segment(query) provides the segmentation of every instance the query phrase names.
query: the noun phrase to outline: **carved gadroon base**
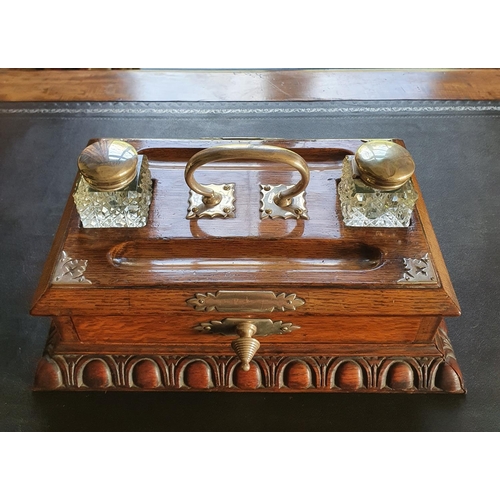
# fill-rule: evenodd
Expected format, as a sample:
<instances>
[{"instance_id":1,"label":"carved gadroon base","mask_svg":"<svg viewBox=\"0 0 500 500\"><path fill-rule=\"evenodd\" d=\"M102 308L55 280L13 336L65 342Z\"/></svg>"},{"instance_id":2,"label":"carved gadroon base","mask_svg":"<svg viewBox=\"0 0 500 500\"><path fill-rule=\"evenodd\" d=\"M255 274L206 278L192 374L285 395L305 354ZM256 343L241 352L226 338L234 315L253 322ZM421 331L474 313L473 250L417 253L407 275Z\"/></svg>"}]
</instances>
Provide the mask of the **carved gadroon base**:
<instances>
[{"instance_id":1,"label":"carved gadroon base","mask_svg":"<svg viewBox=\"0 0 500 500\"><path fill-rule=\"evenodd\" d=\"M438 354L424 357L412 356L329 355L285 356L258 355L253 358L248 371L242 369L240 360L235 355L186 355L157 353L151 354L89 354L58 352L54 348L54 339L58 335L53 326L44 356L37 366L34 390L64 390L172 391L176 390L193 391L310 392L419 393L465 393L462 375L443 324L436 333L435 344Z\"/></svg>"}]
</instances>

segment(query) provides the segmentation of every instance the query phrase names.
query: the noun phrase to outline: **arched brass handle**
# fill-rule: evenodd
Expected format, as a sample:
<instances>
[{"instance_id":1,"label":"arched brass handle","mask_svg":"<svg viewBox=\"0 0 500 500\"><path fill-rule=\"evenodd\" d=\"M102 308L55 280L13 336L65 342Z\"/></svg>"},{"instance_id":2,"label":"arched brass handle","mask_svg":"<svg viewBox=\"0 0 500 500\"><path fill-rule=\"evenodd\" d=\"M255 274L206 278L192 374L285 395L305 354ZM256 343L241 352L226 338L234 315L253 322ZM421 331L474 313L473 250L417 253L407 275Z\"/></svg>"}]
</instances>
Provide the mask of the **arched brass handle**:
<instances>
[{"instance_id":1,"label":"arched brass handle","mask_svg":"<svg viewBox=\"0 0 500 500\"><path fill-rule=\"evenodd\" d=\"M228 144L208 148L197 153L188 161L185 170L185 179L190 189L203 197L202 201L206 206L211 207L218 205L222 198L221 194L209 187L198 183L194 178L194 172L204 164L215 161L228 160L261 160L285 163L299 171L301 178L298 183L278 193L273 201L280 207L284 208L291 205L293 198L301 194L308 185L310 176L308 165L302 157L290 150L276 146L257 144Z\"/></svg>"}]
</instances>

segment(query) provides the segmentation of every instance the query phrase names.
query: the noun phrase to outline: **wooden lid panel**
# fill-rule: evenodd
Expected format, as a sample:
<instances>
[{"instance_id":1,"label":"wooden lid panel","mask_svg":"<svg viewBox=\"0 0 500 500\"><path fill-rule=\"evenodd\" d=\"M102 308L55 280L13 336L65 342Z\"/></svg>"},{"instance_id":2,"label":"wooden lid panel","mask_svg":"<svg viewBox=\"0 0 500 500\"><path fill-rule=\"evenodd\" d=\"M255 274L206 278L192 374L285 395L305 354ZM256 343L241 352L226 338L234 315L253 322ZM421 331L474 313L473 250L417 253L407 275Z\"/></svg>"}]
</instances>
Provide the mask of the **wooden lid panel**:
<instances>
[{"instance_id":1,"label":"wooden lid panel","mask_svg":"<svg viewBox=\"0 0 500 500\"><path fill-rule=\"evenodd\" d=\"M141 295L147 287L165 291L179 289L205 291L248 289L268 289L293 293L301 289L343 290L347 292L361 289L369 300L375 300L381 290L400 290L412 300L419 301L434 291L441 311L449 311L456 302L428 217L421 194L409 228L368 228L346 227L343 223L337 193L337 183L341 174L342 160L346 154L353 154L362 142L358 140L265 140L270 144L289 148L301 155L308 163L312 174L305 196L309 219L260 219L260 184L294 184L299 178L298 173L285 166L268 162L220 162L207 165L197 171L197 180L202 183L235 183L236 218L219 219L187 219L189 189L184 180L184 167L191 156L205 147L229 142L225 140L128 140L139 152L148 156L154 181L154 194L147 225L143 228L83 229L74 205L60 223L67 226L66 234L61 238L59 250L74 258L88 261L84 277L92 283L83 285L56 285L47 280L44 301L57 297L58 308L78 308L78 296L93 290L107 294L117 288L128 288L131 295ZM414 284L402 282L406 258L423 258L426 254L433 261L436 278L433 282ZM57 255L51 255L54 263Z\"/></svg>"}]
</instances>

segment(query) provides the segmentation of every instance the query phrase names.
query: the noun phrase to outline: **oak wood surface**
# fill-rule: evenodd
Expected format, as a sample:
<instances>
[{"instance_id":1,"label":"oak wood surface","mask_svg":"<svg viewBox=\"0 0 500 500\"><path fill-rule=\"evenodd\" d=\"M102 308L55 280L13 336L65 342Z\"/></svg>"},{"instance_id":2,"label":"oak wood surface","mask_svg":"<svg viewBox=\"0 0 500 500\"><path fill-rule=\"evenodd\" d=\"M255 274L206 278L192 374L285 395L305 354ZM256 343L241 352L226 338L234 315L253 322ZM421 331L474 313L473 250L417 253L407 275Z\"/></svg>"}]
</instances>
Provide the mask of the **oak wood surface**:
<instances>
[{"instance_id":1,"label":"oak wood surface","mask_svg":"<svg viewBox=\"0 0 500 500\"><path fill-rule=\"evenodd\" d=\"M138 314L131 318L127 316L73 316L72 320L81 342L92 344L116 344L118 335L120 343L155 344L179 344L188 348L212 347L229 346L236 335L231 337L192 329L198 324L227 317L227 313L209 313L197 314L192 312L184 315L156 315L142 316ZM282 345L281 349L286 349L283 345L306 343L313 344L327 341L329 344L352 343L392 344L413 342L422 322L422 316L388 316L380 317L324 315L303 315L298 312L254 314L253 316L269 318L275 321L285 320L301 327L291 332L260 337L261 346L268 345ZM420 342L431 342L435 332L435 327L433 331L427 330L427 337ZM235 314L239 317L249 315Z\"/></svg>"},{"instance_id":2,"label":"oak wood surface","mask_svg":"<svg viewBox=\"0 0 500 500\"><path fill-rule=\"evenodd\" d=\"M186 220L188 188L182 177L184 161L179 161L177 150L188 157L196 152L202 143L207 147L222 141L137 140L127 139L140 151L152 151L165 162L161 168L151 168L156 185L148 223L144 228L118 229L82 229L76 208L67 207L32 310L37 315L72 315L85 314L106 315L148 313L182 314L191 311L185 302L197 293L215 292L219 290L267 290L297 294L307 302L302 314L391 315L458 315L459 308L421 197L417 203L413 222L408 229L349 228L342 224L335 181L340 175L339 151L355 151L361 140L331 140L277 141L281 146L288 147L302 155L309 163L311 170L308 205L311 220L261 220L259 210L259 183L291 183L292 172L280 165L236 164L232 162L208 172L222 183L235 181L237 185L237 215L234 219ZM73 286L50 284L51 269L62 249L73 258L88 260L89 264L85 276L93 284ZM415 285L399 282L403 273L403 258L419 258L428 253L434 258L438 281Z\"/></svg>"},{"instance_id":3,"label":"oak wood surface","mask_svg":"<svg viewBox=\"0 0 500 500\"><path fill-rule=\"evenodd\" d=\"M0 74L0 101L12 102L33 101L292 101L353 100L410 99L465 100L500 100L500 69L402 70L237 70L160 70L29 70L1 69Z\"/></svg>"}]
</instances>

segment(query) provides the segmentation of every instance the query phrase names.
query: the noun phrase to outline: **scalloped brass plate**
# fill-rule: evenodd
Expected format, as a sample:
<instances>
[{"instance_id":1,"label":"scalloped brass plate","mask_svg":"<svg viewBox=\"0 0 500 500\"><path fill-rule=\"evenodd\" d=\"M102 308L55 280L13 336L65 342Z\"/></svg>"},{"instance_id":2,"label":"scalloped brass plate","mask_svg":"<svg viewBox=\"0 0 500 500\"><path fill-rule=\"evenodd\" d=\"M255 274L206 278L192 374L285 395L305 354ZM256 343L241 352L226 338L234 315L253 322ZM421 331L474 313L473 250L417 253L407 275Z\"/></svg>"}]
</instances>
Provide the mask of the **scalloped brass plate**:
<instances>
[{"instance_id":1,"label":"scalloped brass plate","mask_svg":"<svg viewBox=\"0 0 500 500\"><path fill-rule=\"evenodd\" d=\"M276 197L282 192L292 187L293 186L284 185L260 185L261 191L261 219L269 218L274 219L278 218L287 219L293 218L298 219L309 219L307 212L305 196L305 192L301 193L292 199L292 202L289 206L281 207L275 203Z\"/></svg>"},{"instance_id":2,"label":"scalloped brass plate","mask_svg":"<svg viewBox=\"0 0 500 500\"><path fill-rule=\"evenodd\" d=\"M221 195L221 200L217 205L211 206L205 205L203 201L203 196L191 190L190 191L187 219L202 218L235 218L235 183L228 183L226 184L209 184L205 186L211 189L216 193Z\"/></svg>"}]
</instances>

